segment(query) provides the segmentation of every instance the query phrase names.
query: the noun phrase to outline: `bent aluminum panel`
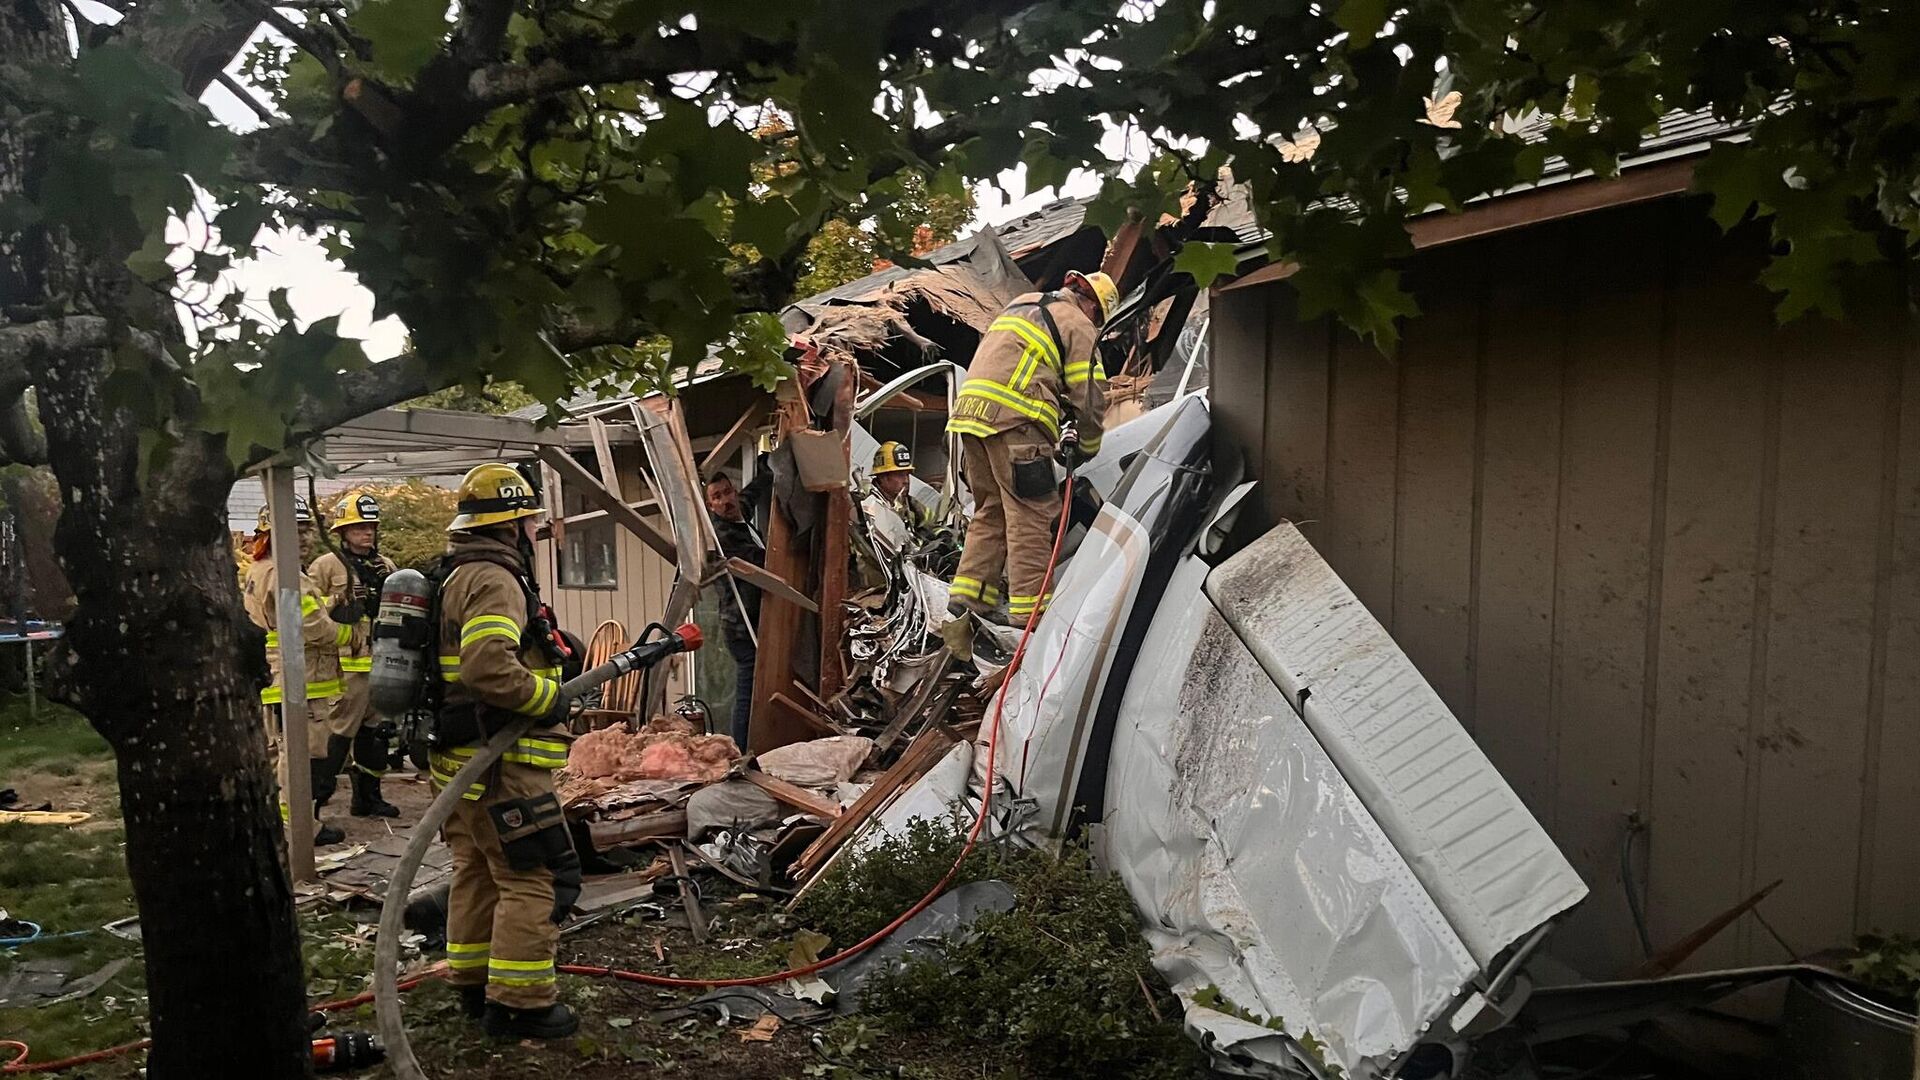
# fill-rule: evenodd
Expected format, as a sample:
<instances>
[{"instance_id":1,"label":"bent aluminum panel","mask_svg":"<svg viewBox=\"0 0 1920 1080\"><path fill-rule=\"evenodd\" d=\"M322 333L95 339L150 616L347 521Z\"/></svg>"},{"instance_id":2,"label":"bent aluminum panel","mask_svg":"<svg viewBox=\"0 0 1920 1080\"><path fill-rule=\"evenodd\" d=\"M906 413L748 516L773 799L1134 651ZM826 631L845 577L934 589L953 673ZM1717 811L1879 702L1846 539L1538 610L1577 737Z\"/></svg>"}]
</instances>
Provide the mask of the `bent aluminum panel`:
<instances>
[{"instance_id":1,"label":"bent aluminum panel","mask_svg":"<svg viewBox=\"0 0 1920 1080\"><path fill-rule=\"evenodd\" d=\"M1490 966L1499 953L1587 895L1587 888L1546 833L1395 642L1293 525L1282 524L1222 564L1206 581L1205 591L1291 702L1481 965Z\"/></svg>"},{"instance_id":2,"label":"bent aluminum panel","mask_svg":"<svg viewBox=\"0 0 1920 1080\"><path fill-rule=\"evenodd\" d=\"M1185 1000L1212 984L1233 1004L1282 1021L1288 1033L1320 1039L1331 1062L1357 1077L1382 1075L1478 972L1474 959L1338 769L1200 588L1208 567L1191 558L1178 569L1140 654L1155 661L1135 666L1114 737L1103 856L1125 883L1142 914L1155 963Z\"/></svg>"}]
</instances>

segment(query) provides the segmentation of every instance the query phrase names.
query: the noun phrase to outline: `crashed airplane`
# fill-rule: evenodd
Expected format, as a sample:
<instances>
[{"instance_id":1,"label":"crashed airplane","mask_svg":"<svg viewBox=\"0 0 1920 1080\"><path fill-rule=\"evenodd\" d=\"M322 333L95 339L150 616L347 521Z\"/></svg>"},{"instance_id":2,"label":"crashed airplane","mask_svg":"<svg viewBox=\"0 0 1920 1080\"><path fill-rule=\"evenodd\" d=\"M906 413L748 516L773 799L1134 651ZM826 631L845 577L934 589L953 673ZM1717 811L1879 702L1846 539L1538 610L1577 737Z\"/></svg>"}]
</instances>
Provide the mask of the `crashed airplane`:
<instances>
[{"instance_id":1,"label":"crashed airplane","mask_svg":"<svg viewBox=\"0 0 1920 1080\"><path fill-rule=\"evenodd\" d=\"M1440 1044L1458 1061L1470 1023L1498 1013L1503 993L1552 920L1587 895L1585 885L1470 737L1383 629L1290 524L1236 544L1234 514L1249 489L1212 469L1207 402L1191 394L1116 429L1079 477L1103 497L1097 517L1081 530L1022 664L1007 680L996 767L994 826L1034 843L1058 842L1085 824L1100 859L1124 881L1139 910L1156 965L1187 1004L1186 1024L1222 1072L1251 1077L1394 1077L1424 1044ZM964 801L977 809L982 746L961 744L879 819L878 834Z\"/></svg>"}]
</instances>

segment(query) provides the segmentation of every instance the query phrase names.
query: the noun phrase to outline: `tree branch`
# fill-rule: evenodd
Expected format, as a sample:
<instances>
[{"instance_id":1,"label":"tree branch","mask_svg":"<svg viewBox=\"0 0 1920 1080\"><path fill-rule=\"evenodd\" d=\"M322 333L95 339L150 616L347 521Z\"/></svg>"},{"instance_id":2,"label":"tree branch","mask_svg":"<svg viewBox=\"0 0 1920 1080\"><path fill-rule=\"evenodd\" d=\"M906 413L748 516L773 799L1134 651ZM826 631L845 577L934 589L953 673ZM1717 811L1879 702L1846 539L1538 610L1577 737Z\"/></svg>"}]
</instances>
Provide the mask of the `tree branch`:
<instances>
[{"instance_id":1,"label":"tree branch","mask_svg":"<svg viewBox=\"0 0 1920 1080\"><path fill-rule=\"evenodd\" d=\"M756 64L777 65L792 60L794 46L737 36L720 37L695 31L681 31L665 37L656 35L610 47L599 41L574 40L556 43L551 56L533 65L501 63L478 67L469 75L465 92L469 104L484 109L520 102L560 91L598 84L659 81L673 75L697 71L734 72Z\"/></svg>"},{"instance_id":2,"label":"tree branch","mask_svg":"<svg viewBox=\"0 0 1920 1080\"><path fill-rule=\"evenodd\" d=\"M216 76L216 81L252 112L264 124L276 123L277 117L269 107L258 99L243 85L222 69Z\"/></svg>"},{"instance_id":3,"label":"tree branch","mask_svg":"<svg viewBox=\"0 0 1920 1080\"><path fill-rule=\"evenodd\" d=\"M456 62L469 69L475 68L499 55L515 5L513 0L464 0L461 6L461 19L450 44L449 53Z\"/></svg>"},{"instance_id":4,"label":"tree branch","mask_svg":"<svg viewBox=\"0 0 1920 1080\"><path fill-rule=\"evenodd\" d=\"M326 37L307 27L296 24L263 0L236 0L236 6L249 12L259 21L263 21L316 59L337 79L342 71L339 52Z\"/></svg>"},{"instance_id":5,"label":"tree branch","mask_svg":"<svg viewBox=\"0 0 1920 1080\"><path fill-rule=\"evenodd\" d=\"M115 324L103 316L77 315L0 327L0 401L8 400L22 392L30 383L25 366L28 358L43 350L56 354L111 347L118 343L114 336ZM126 338L142 349L157 356L165 352L160 338L148 332L124 327Z\"/></svg>"}]
</instances>

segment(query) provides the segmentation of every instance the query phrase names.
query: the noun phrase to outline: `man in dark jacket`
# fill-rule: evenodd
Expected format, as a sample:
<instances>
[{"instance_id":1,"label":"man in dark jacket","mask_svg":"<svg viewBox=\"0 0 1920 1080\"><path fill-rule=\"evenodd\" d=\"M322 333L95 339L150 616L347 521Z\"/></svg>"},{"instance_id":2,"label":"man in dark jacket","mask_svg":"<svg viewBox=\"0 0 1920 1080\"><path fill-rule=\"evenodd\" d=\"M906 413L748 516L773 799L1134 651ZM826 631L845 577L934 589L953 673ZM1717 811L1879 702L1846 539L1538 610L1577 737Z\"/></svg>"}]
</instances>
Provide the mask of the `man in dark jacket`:
<instances>
[{"instance_id":1,"label":"man in dark jacket","mask_svg":"<svg viewBox=\"0 0 1920 1080\"><path fill-rule=\"evenodd\" d=\"M743 753L746 749L757 653L755 635L759 621L761 590L748 583L733 579L723 586L721 601L722 636L736 664L736 684L731 723L732 737ZM772 472L765 468L741 491L726 474L717 474L706 483L705 498L723 554L762 567L766 553L764 543L753 523L756 504L765 498L771 484Z\"/></svg>"}]
</instances>

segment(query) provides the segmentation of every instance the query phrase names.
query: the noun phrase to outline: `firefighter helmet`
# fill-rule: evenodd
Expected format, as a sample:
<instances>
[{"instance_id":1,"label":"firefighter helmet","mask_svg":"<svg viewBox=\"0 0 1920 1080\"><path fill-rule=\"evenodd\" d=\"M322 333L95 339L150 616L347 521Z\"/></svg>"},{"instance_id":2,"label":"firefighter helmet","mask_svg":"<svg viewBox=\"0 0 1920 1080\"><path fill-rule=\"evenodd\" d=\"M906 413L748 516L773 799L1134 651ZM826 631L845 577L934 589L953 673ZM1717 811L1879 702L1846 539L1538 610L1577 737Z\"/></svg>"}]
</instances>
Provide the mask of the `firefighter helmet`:
<instances>
[{"instance_id":1,"label":"firefighter helmet","mask_svg":"<svg viewBox=\"0 0 1920 1080\"><path fill-rule=\"evenodd\" d=\"M1077 271L1069 271L1064 278L1067 285L1082 285L1094 298L1100 313L1100 321L1102 325L1111 316L1119 298L1117 286L1110 276L1102 272L1083 274Z\"/></svg>"},{"instance_id":2,"label":"firefighter helmet","mask_svg":"<svg viewBox=\"0 0 1920 1080\"><path fill-rule=\"evenodd\" d=\"M312 523L313 519L309 505L303 497L296 494L294 500L296 525L307 525ZM257 517L256 532L262 533L269 532L271 528L270 513L270 506L264 503L259 509Z\"/></svg>"},{"instance_id":3,"label":"firefighter helmet","mask_svg":"<svg viewBox=\"0 0 1920 1080\"><path fill-rule=\"evenodd\" d=\"M871 475L875 476L898 472L912 472L913 462L911 452L908 448L897 442L890 441L881 444L876 450L873 459Z\"/></svg>"},{"instance_id":4,"label":"firefighter helmet","mask_svg":"<svg viewBox=\"0 0 1920 1080\"><path fill-rule=\"evenodd\" d=\"M503 524L543 513L540 497L533 483L512 466L497 461L476 466L465 475L458 490L457 513L447 527L447 531L461 531Z\"/></svg>"},{"instance_id":5,"label":"firefighter helmet","mask_svg":"<svg viewBox=\"0 0 1920 1080\"><path fill-rule=\"evenodd\" d=\"M330 531L337 532L347 526L361 524L378 525L380 517L380 506L378 500L370 494L361 493L346 496L335 506Z\"/></svg>"}]
</instances>

